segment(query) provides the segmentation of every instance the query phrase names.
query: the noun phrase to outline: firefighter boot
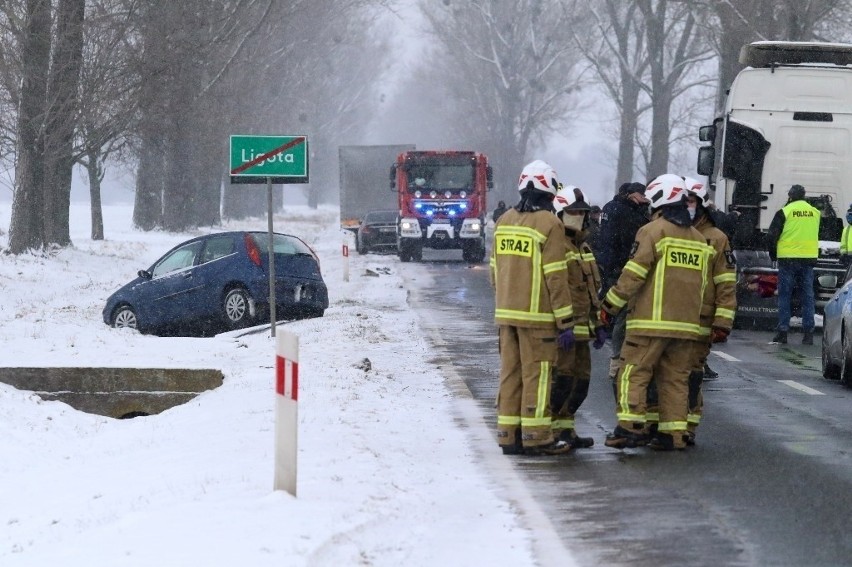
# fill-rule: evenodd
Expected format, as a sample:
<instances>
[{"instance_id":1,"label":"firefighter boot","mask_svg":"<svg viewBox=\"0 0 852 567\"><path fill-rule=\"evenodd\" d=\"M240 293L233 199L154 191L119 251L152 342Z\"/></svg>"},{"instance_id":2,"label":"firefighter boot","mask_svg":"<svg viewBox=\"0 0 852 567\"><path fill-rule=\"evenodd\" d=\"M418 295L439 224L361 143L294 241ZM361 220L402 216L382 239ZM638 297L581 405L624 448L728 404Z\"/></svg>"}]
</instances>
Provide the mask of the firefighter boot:
<instances>
[{"instance_id":1,"label":"firefighter boot","mask_svg":"<svg viewBox=\"0 0 852 567\"><path fill-rule=\"evenodd\" d=\"M645 433L643 424L635 424L639 426L635 431L631 431L620 426L616 426L613 432L607 435L605 442L605 446L618 449L633 448L643 446L648 443L648 439Z\"/></svg>"},{"instance_id":2,"label":"firefighter boot","mask_svg":"<svg viewBox=\"0 0 852 567\"><path fill-rule=\"evenodd\" d=\"M704 368L704 376L703 380L706 381L715 380L719 378L719 374L715 371L711 369L707 363L705 363Z\"/></svg>"},{"instance_id":3,"label":"firefighter boot","mask_svg":"<svg viewBox=\"0 0 852 567\"><path fill-rule=\"evenodd\" d=\"M560 434L559 439L568 442L571 446L572 449L585 448L591 448L594 444L594 439L591 437L579 437L574 429L565 429Z\"/></svg>"},{"instance_id":4,"label":"firefighter boot","mask_svg":"<svg viewBox=\"0 0 852 567\"><path fill-rule=\"evenodd\" d=\"M504 455L515 455L524 454L524 449L522 444L521 435L521 429L516 427L514 435L514 442L510 444L505 445L501 445L502 450Z\"/></svg>"},{"instance_id":5,"label":"firefighter boot","mask_svg":"<svg viewBox=\"0 0 852 567\"><path fill-rule=\"evenodd\" d=\"M656 436L648 442L648 447L655 450L662 451L682 450L686 448L688 435L684 432L673 432L673 434L658 432Z\"/></svg>"},{"instance_id":6,"label":"firefighter boot","mask_svg":"<svg viewBox=\"0 0 852 567\"><path fill-rule=\"evenodd\" d=\"M787 344L787 331L778 331L769 344Z\"/></svg>"},{"instance_id":7,"label":"firefighter boot","mask_svg":"<svg viewBox=\"0 0 852 567\"><path fill-rule=\"evenodd\" d=\"M562 440L554 440L548 444L529 447L525 447L524 451L526 455L534 456L557 455L569 452L572 448L571 444Z\"/></svg>"}]
</instances>

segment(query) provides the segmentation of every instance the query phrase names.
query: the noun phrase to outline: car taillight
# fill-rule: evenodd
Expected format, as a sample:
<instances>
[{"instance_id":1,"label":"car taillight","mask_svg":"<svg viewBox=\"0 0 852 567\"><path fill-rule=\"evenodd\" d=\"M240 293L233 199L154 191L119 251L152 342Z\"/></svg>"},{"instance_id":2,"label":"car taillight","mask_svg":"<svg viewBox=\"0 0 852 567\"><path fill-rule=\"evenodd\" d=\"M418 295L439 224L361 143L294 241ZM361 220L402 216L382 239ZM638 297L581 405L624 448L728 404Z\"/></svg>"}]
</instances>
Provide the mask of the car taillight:
<instances>
[{"instance_id":1,"label":"car taillight","mask_svg":"<svg viewBox=\"0 0 852 567\"><path fill-rule=\"evenodd\" d=\"M369 233L373 230L368 226L363 226L361 230L362 230L363 233Z\"/></svg>"},{"instance_id":2,"label":"car taillight","mask_svg":"<svg viewBox=\"0 0 852 567\"><path fill-rule=\"evenodd\" d=\"M745 283L748 290L753 293L763 298L768 298L773 296L776 294L778 283L778 276L773 274L760 274L756 275L745 275Z\"/></svg>"},{"instance_id":3,"label":"car taillight","mask_svg":"<svg viewBox=\"0 0 852 567\"><path fill-rule=\"evenodd\" d=\"M257 245L251 235L247 234L244 237L244 241L246 246L246 250L249 257L252 262L259 267L261 266L261 256L260 251Z\"/></svg>"}]
</instances>

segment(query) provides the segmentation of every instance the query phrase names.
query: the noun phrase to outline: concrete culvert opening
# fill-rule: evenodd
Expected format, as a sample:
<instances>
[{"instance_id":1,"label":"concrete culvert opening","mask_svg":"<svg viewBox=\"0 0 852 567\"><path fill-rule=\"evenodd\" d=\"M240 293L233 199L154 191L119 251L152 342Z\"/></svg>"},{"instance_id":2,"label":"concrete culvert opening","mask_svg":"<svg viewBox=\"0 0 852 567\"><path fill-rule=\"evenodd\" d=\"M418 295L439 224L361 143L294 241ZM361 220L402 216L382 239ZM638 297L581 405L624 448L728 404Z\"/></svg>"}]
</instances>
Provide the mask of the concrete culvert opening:
<instances>
[{"instance_id":1,"label":"concrete culvert opening","mask_svg":"<svg viewBox=\"0 0 852 567\"><path fill-rule=\"evenodd\" d=\"M59 368L7 367L0 369L0 381L22 390L32 391L44 399L61 401L80 411L121 419L150 416L187 402L202 392L222 386L224 376L220 370L210 369L115 368L69 367Z\"/></svg>"}]
</instances>

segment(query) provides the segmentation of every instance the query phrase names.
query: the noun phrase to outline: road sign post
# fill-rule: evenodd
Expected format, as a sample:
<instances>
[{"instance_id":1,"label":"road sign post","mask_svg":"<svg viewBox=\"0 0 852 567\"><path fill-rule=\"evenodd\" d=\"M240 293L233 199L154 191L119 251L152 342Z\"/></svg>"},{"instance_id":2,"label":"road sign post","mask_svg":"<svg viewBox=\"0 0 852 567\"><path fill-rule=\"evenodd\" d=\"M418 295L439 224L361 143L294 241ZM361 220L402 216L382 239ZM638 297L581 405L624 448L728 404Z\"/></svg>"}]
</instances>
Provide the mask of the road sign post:
<instances>
[{"instance_id":1,"label":"road sign post","mask_svg":"<svg viewBox=\"0 0 852 567\"><path fill-rule=\"evenodd\" d=\"M276 310L272 183L279 184L309 183L308 139L305 135L288 136L248 135L231 135L230 140L230 179L232 183L267 184L268 218L269 295L271 336L276 337Z\"/></svg>"}]
</instances>

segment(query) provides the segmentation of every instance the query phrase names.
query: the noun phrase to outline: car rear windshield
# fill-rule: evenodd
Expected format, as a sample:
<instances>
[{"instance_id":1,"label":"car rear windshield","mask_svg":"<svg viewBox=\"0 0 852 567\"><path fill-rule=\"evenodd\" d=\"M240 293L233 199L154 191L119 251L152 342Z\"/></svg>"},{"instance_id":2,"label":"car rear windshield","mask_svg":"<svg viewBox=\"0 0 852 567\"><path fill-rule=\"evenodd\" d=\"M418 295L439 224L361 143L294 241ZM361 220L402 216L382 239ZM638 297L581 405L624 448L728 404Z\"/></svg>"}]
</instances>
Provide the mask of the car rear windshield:
<instances>
[{"instance_id":1,"label":"car rear windshield","mask_svg":"<svg viewBox=\"0 0 852 567\"><path fill-rule=\"evenodd\" d=\"M394 210L392 211L375 211L367 213L365 218L365 222L380 222L395 223L397 219L398 212Z\"/></svg>"},{"instance_id":2,"label":"car rear windshield","mask_svg":"<svg viewBox=\"0 0 852 567\"><path fill-rule=\"evenodd\" d=\"M273 243L273 249L275 254L283 254L290 255L305 254L313 256L311 249L299 239L288 235L274 234ZM268 234L264 233L252 233L252 237L257 245L261 252L265 253L268 249Z\"/></svg>"}]
</instances>

